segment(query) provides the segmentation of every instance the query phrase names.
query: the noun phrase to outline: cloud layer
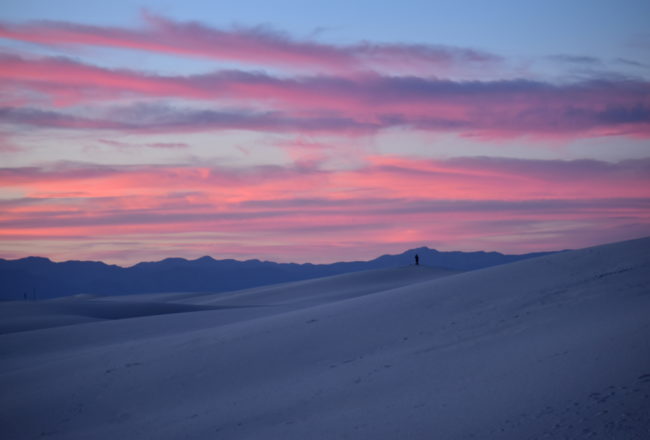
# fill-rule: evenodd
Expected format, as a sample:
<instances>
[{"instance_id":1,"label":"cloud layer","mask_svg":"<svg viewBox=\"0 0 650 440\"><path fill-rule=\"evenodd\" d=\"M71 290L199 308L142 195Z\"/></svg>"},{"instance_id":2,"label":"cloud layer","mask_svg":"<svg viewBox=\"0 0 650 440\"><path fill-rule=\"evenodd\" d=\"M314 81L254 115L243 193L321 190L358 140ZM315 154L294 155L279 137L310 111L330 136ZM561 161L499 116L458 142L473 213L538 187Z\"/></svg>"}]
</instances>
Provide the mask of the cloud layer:
<instances>
[{"instance_id":1,"label":"cloud layer","mask_svg":"<svg viewBox=\"0 0 650 440\"><path fill-rule=\"evenodd\" d=\"M268 27L243 27L224 29L207 26L197 22L179 22L145 11L142 15L145 25L142 29L132 29L120 27L104 27L62 22L43 21L17 25L8 23L0 23L0 37L22 41L51 45L63 44L67 45L96 46L130 49L237 62L255 65L344 73L361 70L414 68L420 70L444 72L457 64L463 65L472 64L480 66L498 62L500 57L476 50L423 44L376 43L364 42L352 45L334 45L293 38L287 34Z\"/></svg>"},{"instance_id":2,"label":"cloud layer","mask_svg":"<svg viewBox=\"0 0 650 440\"><path fill-rule=\"evenodd\" d=\"M593 234L613 229L650 232L646 221L650 210L650 191L645 183L650 172L650 161L627 161L614 164L596 161L546 161L481 158L424 161L390 157L372 157L365 165L349 170L325 170L318 166L264 166L249 168L170 166L100 166L76 163L53 164L47 167L7 168L0 170L0 183L3 187L23 190L24 197L4 201L0 220L1 240L8 244L20 236L27 240L60 239L81 236L121 237L132 234L161 238L180 237L189 234L208 235L215 232L235 236L247 247L280 242L286 255L302 241L315 244L334 239L344 249L365 240L374 245L439 240L451 232L459 242L503 236L533 238L542 249L563 249L568 238L586 228ZM199 252L205 242L188 240L185 251Z\"/></svg>"},{"instance_id":3,"label":"cloud layer","mask_svg":"<svg viewBox=\"0 0 650 440\"><path fill-rule=\"evenodd\" d=\"M413 43L363 41L350 44L334 44L296 37L268 27L217 27L144 13L141 27L100 26L65 22L0 23L0 36L12 49L0 54L0 153L10 159L0 173L0 240L6 256L22 256L35 250L53 257L112 259L119 262L173 255L192 256L211 254L319 261L342 259L353 248L354 259L426 244L445 248L520 251L562 249L639 236L650 232L650 158L609 162L600 159L564 160L559 152L556 159L505 158L496 152L502 139L536 147L608 137L614 150L618 140L645 142L650 136L650 84L646 79L622 75L583 75L558 82L522 69L515 75L504 58L477 49ZM398 136L391 138L391 153L380 154L373 142L389 131L469 137L485 149L472 157L429 158L424 150L414 155ZM112 68L101 62L101 49L109 47L119 54L127 50L165 56L179 63L202 58L212 69L190 74L126 64ZM255 158L228 157L222 144L239 133L254 134L262 141L245 147L232 140L228 147ZM600 59L578 54L556 55L547 59L562 65L598 66ZM84 152L77 162L64 161L72 151ZM204 136L202 149L193 146L191 136Z\"/></svg>"},{"instance_id":4,"label":"cloud layer","mask_svg":"<svg viewBox=\"0 0 650 440\"><path fill-rule=\"evenodd\" d=\"M43 113L43 124L51 126L78 124L96 128L113 127L127 129L196 129L201 130L235 128L264 131L303 130L342 131L351 130L377 130L398 126L414 127L421 130L454 132L491 137L535 136L576 137L613 135L650 136L650 83L642 81L589 80L567 84L553 84L530 80L475 81L467 82L408 76L386 76L370 73L353 78L330 76L306 76L282 78L259 72L225 71L193 76L162 76L127 70L113 70L96 67L65 59L49 58L30 59L12 55L0 57L1 90L13 105L4 109L5 120L39 124L32 106L44 99L58 107L97 103L117 105L120 101L138 99L178 99L190 102L195 109L156 104L134 106L93 121L66 116L62 113ZM129 114L128 121L121 121L119 115Z\"/></svg>"}]
</instances>

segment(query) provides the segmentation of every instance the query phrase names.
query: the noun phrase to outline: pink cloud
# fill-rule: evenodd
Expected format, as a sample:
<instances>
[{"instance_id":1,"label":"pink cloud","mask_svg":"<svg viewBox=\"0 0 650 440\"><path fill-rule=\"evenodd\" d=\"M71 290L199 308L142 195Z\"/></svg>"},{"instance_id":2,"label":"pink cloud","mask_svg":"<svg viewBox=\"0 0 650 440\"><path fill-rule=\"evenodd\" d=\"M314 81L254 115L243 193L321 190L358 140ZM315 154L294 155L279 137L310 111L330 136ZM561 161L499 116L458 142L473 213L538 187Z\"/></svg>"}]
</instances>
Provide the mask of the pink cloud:
<instances>
[{"instance_id":1,"label":"pink cloud","mask_svg":"<svg viewBox=\"0 0 650 440\"><path fill-rule=\"evenodd\" d=\"M140 29L94 26L64 22L42 21L25 24L0 23L0 37L49 45L60 44L115 47L239 62L322 71L344 72L374 68L395 70L402 68L424 70L432 74L440 73L456 65L483 66L499 62L498 56L476 50L423 44L391 44L368 42L350 45L335 45L306 40L298 40L286 34L267 27L241 27L223 30L196 22L179 22L145 11L142 16L146 25Z\"/></svg>"},{"instance_id":2,"label":"pink cloud","mask_svg":"<svg viewBox=\"0 0 650 440\"><path fill-rule=\"evenodd\" d=\"M0 77L3 81L1 90L15 93L15 89L32 90L52 97L55 105L63 106L85 101L95 101L110 98L128 97L134 93L144 96L181 96L198 99L206 96L194 87L183 84L182 78L167 78L155 75L149 75L127 70L114 70L97 67L62 58L25 58L13 55L0 55Z\"/></svg>"},{"instance_id":3,"label":"pink cloud","mask_svg":"<svg viewBox=\"0 0 650 440\"><path fill-rule=\"evenodd\" d=\"M614 163L591 160L535 160L488 158L464 158L444 160L426 160L401 157L369 156L366 164L352 169L337 170L320 168L318 161L286 166L261 166L250 168L201 167L191 166L109 166L69 163L60 163L45 167L0 168L0 186L24 189L32 197L44 193L83 194L82 198L115 197L125 194L165 195L178 193L174 188L183 188L183 197L214 196L206 201L223 199L231 203L261 201L271 206L288 198L301 203L314 199L321 205L324 199L340 203L354 198L409 200L492 200L515 201L556 199L571 200L606 198L650 198L650 190L646 183L650 174L650 160L631 160Z\"/></svg>"},{"instance_id":4,"label":"pink cloud","mask_svg":"<svg viewBox=\"0 0 650 440\"><path fill-rule=\"evenodd\" d=\"M177 98L212 104L210 109L193 110L154 104L118 108L107 119L71 118L51 112L45 118L16 116L18 110L4 110L8 117L24 123L71 127L170 130L242 129L268 131L374 131L384 128L402 126L432 131L449 131L486 138L511 137L525 135L540 137L572 137L622 135L646 138L650 135L650 84L643 81L593 80L561 85L526 80L474 82L461 82L413 77L386 77L374 74L353 78L322 76L279 78L260 73L230 71L183 77L151 75L132 71L101 69L66 60L49 58L29 59L13 56L0 57L0 89L14 91L20 88L49 96L57 106L86 102L102 102L129 97ZM220 104L218 108L213 107L216 99Z\"/></svg>"},{"instance_id":5,"label":"pink cloud","mask_svg":"<svg viewBox=\"0 0 650 440\"><path fill-rule=\"evenodd\" d=\"M362 243L369 248L389 248L413 244L442 243L448 248L461 247L466 243L495 243L490 249L508 250L514 240L539 245L539 249L575 247L602 232L602 241L650 231L650 192L648 182L650 160L609 163L594 161L521 160L476 158L430 161L378 156L355 170L322 170L315 164L302 164L289 167L267 166L246 169L215 167L163 166L98 166L64 163L43 167L0 169L0 186L24 192L22 199L3 201L0 217L0 240L39 243L53 240L72 244L91 236L99 240L134 240L138 244L152 237L183 237L189 234L218 234L223 240L254 249L280 242L286 251L330 246L328 256L333 259L338 249ZM205 239L185 243L184 252L205 247Z\"/></svg>"}]
</instances>

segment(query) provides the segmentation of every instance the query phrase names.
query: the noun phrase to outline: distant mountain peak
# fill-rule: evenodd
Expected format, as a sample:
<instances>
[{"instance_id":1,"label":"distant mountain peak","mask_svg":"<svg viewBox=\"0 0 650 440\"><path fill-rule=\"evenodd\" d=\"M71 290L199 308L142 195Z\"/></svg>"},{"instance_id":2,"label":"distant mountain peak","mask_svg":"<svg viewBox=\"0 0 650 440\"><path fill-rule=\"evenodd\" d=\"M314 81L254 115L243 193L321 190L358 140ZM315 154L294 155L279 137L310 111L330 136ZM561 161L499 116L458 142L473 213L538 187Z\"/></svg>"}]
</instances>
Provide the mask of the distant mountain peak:
<instances>
[{"instance_id":1,"label":"distant mountain peak","mask_svg":"<svg viewBox=\"0 0 650 440\"><path fill-rule=\"evenodd\" d=\"M408 250L404 253L413 253L418 252L425 253L429 252L430 253L436 253L440 252L435 249L429 248L425 246L421 246L423 247L420 247Z\"/></svg>"},{"instance_id":2,"label":"distant mountain peak","mask_svg":"<svg viewBox=\"0 0 650 440\"><path fill-rule=\"evenodd\" d=\"M23 261L27 263L52 263L52 262L49 258L36 256L31 256L24 258L17 261Z\"/></svg>"}]
</instances>

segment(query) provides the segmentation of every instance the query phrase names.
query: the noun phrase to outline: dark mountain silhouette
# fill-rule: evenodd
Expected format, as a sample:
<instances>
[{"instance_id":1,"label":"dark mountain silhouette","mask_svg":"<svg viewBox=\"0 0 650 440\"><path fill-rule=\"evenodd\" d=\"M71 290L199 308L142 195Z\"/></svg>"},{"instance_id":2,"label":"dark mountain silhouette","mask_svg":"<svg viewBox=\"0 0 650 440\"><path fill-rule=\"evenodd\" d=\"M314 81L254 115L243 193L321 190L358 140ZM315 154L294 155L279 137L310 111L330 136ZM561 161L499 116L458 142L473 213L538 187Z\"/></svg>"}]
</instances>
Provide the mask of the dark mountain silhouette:
<instances>
[{"instance_id":1,"label":"dark mountain silhouette","mask_svg":"<svg viewBox=\"0 0 650 440\"><path fill-rule=\"evenodd\" d=\"M156 262L143 262L127 268L93 261L69 261L57 263L43 257L31 257L15 260L0 259L0 299L6 300L19 299L44 299L79 294L117 295L162 292L216 292L240 289L276 283L301 280L358 271L401 266L413 264L415 253L420 256L420 264L430 266L461 271L478 269L548 254L543 252L520 255L506 255L495 252L442 252L423 247L410 250L398 255L385 255L370 261L341 262L329 264L312 264L278 263L256 260L239 261L231 259L217 260L207 256L194 260L171 258Z\"/></svg>"}]
</instances>

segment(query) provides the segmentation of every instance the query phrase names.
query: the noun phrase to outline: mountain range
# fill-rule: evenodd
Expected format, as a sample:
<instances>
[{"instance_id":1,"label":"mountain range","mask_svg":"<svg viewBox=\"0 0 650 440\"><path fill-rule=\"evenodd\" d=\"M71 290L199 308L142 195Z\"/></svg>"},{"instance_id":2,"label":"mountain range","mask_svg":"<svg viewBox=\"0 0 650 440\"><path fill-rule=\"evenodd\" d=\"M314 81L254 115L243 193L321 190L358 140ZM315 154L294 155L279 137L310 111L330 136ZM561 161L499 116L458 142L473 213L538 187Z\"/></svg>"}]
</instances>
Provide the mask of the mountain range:
<instances>
[{"instance_id":1,"label":"mountain range","mask_svg":"<svg viewBox=\"0 0 650 440\"><path fill-rule=\"evenodd\" d=\"M422 265L450 270L461 271L480 269L553 253L548 252L508 255L495 252L443 252L423 247L409 250L397 255L385 255L369 261L338 262L329 264L315 264L277 263L268 261L252 260L240 261L232 259L217 260L207 256L192 260L180 258L169 258L156 262L142 262L129 267L125 267L92 261L77 261L55 262L43 257L30 257L14 260L0 259L0 300L33 299L46 299L77 294L118 295L161 292L222 292L279 283L309 279L360 271L413 265L415 253L419 255Z\"/></svg>"}]
</instances>

